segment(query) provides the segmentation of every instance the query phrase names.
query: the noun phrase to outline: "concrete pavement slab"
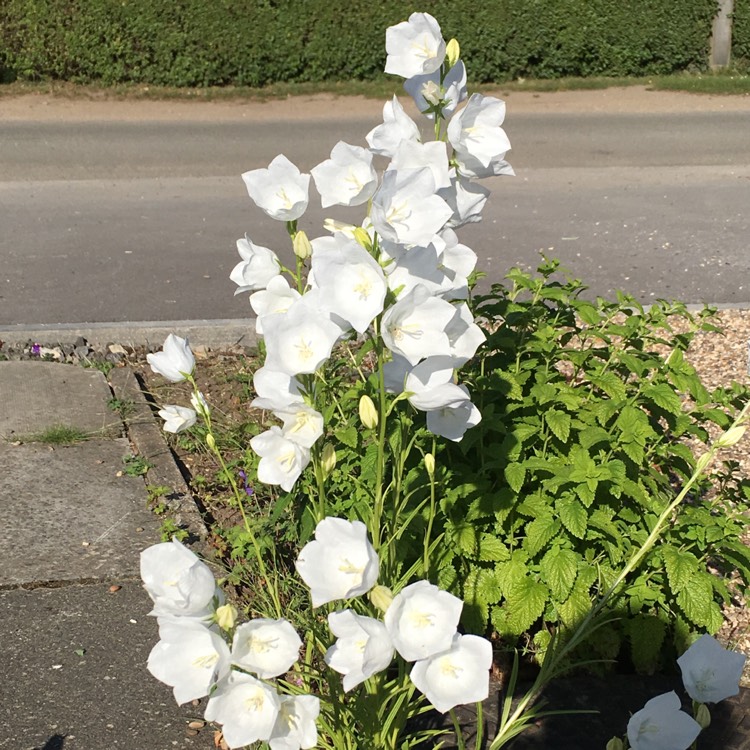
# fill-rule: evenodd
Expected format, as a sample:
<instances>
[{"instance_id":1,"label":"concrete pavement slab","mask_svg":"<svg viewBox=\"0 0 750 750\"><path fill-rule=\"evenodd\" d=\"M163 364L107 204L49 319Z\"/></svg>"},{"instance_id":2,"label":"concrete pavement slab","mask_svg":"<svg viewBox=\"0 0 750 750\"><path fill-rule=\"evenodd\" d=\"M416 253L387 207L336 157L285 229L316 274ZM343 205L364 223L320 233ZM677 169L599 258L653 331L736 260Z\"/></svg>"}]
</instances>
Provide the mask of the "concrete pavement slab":
<instances>
[{"instance_id":1,"label":"concrete pavement slab","mask_svg":"<svg viewBox=\"0 0 750 750\"><path fill-rule=\"evenodd\" d=\"M0 363L0 438L15 439L41 432L55 425L74 427L92 435L120 434L122 426L118 415L106 406L111 393L103 374L97 370L70 366L66 367L53 362L31 362L5 361Z\"/></svg>"},{"instance_id":2,"label":"concrete pavement slab","mask_svg":"<svg viewBox=\"0 0 750 750\"><path fill-rule=\"evenodd\" d=\"M0 445L0 465L2 469L0 488L0 509L7 537L13 543L0 545L0 587L49 582L101 579L113 575L138 576L138 555L143 548L159 540L159 523L147 507L147 495L142 477L116 474L123 469L123 457L131 454L129 443L124 438L110 440L92 440L72 446L53 447L44 444Z\"/></svg>"}]
</instances>

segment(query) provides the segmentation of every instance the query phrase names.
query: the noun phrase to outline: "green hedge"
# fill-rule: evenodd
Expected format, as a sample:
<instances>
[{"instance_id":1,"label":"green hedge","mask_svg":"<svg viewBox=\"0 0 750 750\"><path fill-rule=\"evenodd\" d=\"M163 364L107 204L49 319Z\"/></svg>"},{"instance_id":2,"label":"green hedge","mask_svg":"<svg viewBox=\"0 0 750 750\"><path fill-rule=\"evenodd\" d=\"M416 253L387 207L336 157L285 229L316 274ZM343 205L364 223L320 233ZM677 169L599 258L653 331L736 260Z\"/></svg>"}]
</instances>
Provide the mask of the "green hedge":
<instances>
[{"instance_id":1,"label":"green hedge","mask_svg":"<svg viewBox=\"0 0 750 750\"><path fill-rule=\"evenodd\" d=\"M497 0L477 4L476 0L424 0L419 3L394 0L281 0L5 0L0 4L0 63L21 79L57 79L108 84L130 82L183 86L199 86L227 84L261 86L272 82L371 79L383 75L385 29L417 10L430 12L438 19L447 38L458 37L473 82L488 82L523 76L548 78L571 75L645 75L706 68L711 22L717 0Z\"/></svg>"},{"instance_id":2,"label":"green hedge","mask_svg":"<svg viewBox=\"0 0 750 750\"><path fill-rule=\"evenodd\" d=\"M732 57L735 62L750 67L750 0L735 0L733 16L732 43Z\"/></svg>"}]
</instances>

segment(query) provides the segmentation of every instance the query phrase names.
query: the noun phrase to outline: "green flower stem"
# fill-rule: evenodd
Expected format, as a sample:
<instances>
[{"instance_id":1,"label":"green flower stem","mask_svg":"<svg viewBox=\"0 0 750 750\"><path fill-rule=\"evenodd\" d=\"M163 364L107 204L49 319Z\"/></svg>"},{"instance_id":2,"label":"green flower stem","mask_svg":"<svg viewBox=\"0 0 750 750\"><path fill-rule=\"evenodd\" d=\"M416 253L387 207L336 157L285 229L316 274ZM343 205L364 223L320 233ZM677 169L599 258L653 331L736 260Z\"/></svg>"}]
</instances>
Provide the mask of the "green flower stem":
<instances>
[{"instance_id":1,"label":"green flower stem","mask_svg":"<svg viewBox=\"0 0 750 750\"><path fill-rule=\"evenodd\" d=\"M463 734L455 709L450 709L450 714L452 721L454 729L456 740L456 744L457 750L466 750L466 747L464 739Z\"/></svg>"},{"instance_id":2,"label":"green flower stem","mask_svg":"<svg viewBox=\"0 0 750 750\"><path fill-rule=\"evenodd\" d=\"M382 536L381 531L382 517L384 506L384 492L383 485L385 469L386 432L388 408L383 367L383 354L379 331L380 321L377 317L374 323L374 341L377 360L378 388L378 408L379 416L378 449L376 471L375 503L373 508L371 533L375 550L379 550Z\"/></svg>"},{"instance_id":3,"label":"green flower stem","mask_svg":"<svg viewBox=\"0 0 750 750\"><path fill-rule=\"evenodd\" d=\"M424 573L424 578L429 580L430 558L430 543L432 532L433 524L436 512L436 494L435 469L433 466L433 470L428 472L430 483L430 505L428 521L424 541L423 561ZM433 436L432 447L432 456L435 457L436 453L436 441Z\"/></svg>"}]
</instances>

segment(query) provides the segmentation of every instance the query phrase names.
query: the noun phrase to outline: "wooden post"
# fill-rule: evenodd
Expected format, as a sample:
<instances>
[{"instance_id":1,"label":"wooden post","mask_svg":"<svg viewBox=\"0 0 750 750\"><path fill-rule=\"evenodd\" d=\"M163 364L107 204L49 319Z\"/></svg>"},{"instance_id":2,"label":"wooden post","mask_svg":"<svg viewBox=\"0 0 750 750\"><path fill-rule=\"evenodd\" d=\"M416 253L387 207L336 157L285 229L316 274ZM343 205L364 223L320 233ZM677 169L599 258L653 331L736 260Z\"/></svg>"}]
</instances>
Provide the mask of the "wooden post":
<instances>
[{"instance_id":1,"label":"wooden post","mask_svg":"<svg viewBox=\"0 0 750 750\"><path fill-rule=\"evenodd\" d=\"M732 20L731 15L733 11L734 0L719 0L719 9L713 21L711 42L710 65L711 69L716 69L728 66L730 62L732 41Z\"/></svg>"}]
</instances>

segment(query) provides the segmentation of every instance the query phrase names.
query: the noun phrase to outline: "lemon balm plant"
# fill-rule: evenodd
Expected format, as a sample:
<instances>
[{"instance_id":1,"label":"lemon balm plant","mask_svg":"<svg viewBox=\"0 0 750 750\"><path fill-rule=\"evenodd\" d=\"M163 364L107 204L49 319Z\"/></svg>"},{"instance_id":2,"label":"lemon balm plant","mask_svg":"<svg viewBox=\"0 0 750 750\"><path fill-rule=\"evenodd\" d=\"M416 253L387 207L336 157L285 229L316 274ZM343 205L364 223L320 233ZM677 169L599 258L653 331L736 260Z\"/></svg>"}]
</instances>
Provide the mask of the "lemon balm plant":
<instances>
[{"instance_id":1,"label":"lemon balm plant","mask_svg":"<svg viewBox=\"0 0 750 750\"><path fill-rule=\"evenodd\" d=\"M149 657L150 672L172 687L179 702L207 696L206 717L221 724L225 743L233 748L260 741L277 750L304 748L397 748L429 740L442 730L417 730L409 721L430 708L452 715L460 745L464 743L454 710L459 704L478 701L477 746L482 742L481 701L488 696L492 646L488 640L459 630L464 601L434 583L439 549L446 539L443 474L438 458L441 441L459 444L483 418L458 374L485 339L467 303L476 254L460 242L455 230L479 218L488 193L476 180L513 172L504 157L510 145L502 127L505 106L499 99L467 94L466 73L456 41L445 43L435 18L418 12L386 32L386 71L406 78L406 88L432 126L434 140L426 140L395 98L384 106L384 122L365 136L369 148L339 142L326 160L305 175L283 155L243 176L249 195L260 208L285 227L294 253L294 268L286 268L277 254L246 237L236 243L241 259L230 275L241 293L249 293L265 353L264 365L254 373L255 406L271 415L271 424L250 440L258 481L281 492L292 518L301 520L295 570L307 588L310 612L299 618L290 615L280 587L273 546L260 539L245 493L216 445L210 406L194 384L194 359L186 340L170 335L162 352L148 356L152 368L172 381L188 380L194 386L191 407L163 406L164 430L177 433L202 420L207 442L232 486L262 588L250 605L252 619L242 624L232 604L225 604L208 568L177 542L158 545L142 553L142 575L159 622L160 640ZM601 626L604 605L660 534L674 509L697 480L695 473L602 597L565 641L551 644L537 681L513 710L509 688L491 749L500 748L540 713L532 702L546 682L562 672L575 646ZM297 226L308 205L311 180L325 205L364 206L366 215L359 226L326 220L327 235L311 238ZM490 557L498 546L485 534ZM295 619L305 624L298 634Z\"/></svg>"}]
</instances>

